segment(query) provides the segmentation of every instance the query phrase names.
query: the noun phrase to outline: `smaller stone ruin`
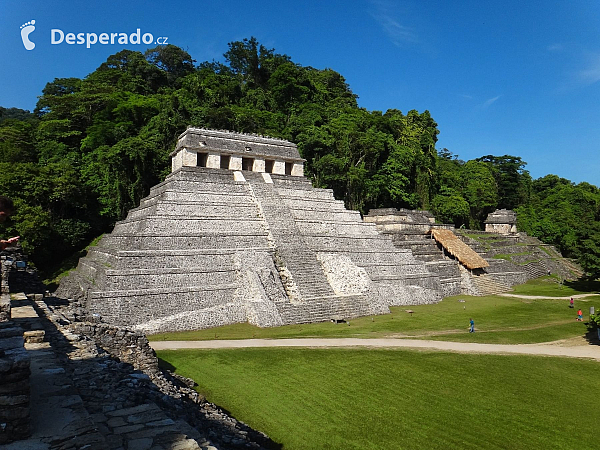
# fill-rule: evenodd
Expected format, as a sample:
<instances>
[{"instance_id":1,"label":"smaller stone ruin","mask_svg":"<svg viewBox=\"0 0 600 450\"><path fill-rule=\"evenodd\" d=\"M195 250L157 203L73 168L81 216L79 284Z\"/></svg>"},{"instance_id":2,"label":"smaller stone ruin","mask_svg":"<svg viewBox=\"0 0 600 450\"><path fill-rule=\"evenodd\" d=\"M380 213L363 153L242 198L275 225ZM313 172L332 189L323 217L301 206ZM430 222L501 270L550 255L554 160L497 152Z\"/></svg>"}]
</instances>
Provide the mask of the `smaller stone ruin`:
<instances>
[{"instance_id":1,"label":"smaller stone ruin","mask_svg":"<svg viewBox=\"0 0 600 450\"><path fill-rule=\"evenodd\" d=\"M518 267L507 261L496 259L487 255L488 248L480 245L476 240L472 242L451 224L437 224L432 214L427 211L387 208L385 209L372 209L365 218L366 222L375 223L380 231L391 236L394 244L397 248L410 250L414 257L424 263L429 271L438 275L444 297L456 295L489 295L508 291L512 285L526 282L526 274Z\"/></svg>"},{"instance_id":2,"label":"smaller stone ruin","mask_svg":"<svg viewBox=\"0 0 600 450\"><path fill-rule=\"evenodd\" d=\"M485 222L485 232L492 232L504 235L516 234L517 230L516 221L517 223L516 214L514 211L505 209L500 209L489 214Z\"/></svg>"}]
</instances>

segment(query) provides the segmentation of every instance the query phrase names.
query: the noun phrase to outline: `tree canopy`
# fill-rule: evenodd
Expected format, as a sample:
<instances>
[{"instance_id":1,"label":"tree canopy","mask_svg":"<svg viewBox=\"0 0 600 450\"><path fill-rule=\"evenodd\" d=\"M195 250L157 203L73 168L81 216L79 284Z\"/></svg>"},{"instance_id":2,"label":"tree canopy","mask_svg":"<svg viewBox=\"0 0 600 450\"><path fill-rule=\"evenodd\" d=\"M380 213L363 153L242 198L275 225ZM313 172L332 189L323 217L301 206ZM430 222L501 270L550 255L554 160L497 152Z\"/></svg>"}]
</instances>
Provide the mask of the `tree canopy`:
<instances>
[{"instance_id":1,"label":"tree canopy","mask_svg":"<svg viewBox=\"0 0 600 450\"><path fill-rule=\"evenodd\" d=\"M365 213L372 208L386 207L431 209L439 220L478 229L489 212L499 208L516 209L521 229L558 246L569 256L577 257L591 274L600 266L599 192L597 187L584 183L577 185L552 175L533 181L520 157L487 155L465 163L446 149L436 150L438 126L428 111L369 111L358 106L356 97L342 75L332 70L303 66L252 38L230 43L223 62L208 61L197 64L187 52L173 45L159 46L143 53L126 49L110 56L85 78L58 78L46 84L33 113L13 108L0 108L0 186L2 194L14 198L19 213L1 227L4 234L21 234L24 247L41 268L46 268L82 247L94 237L106 231L167 175L171 167L168 158L178 136L188 125L267 135L294 141L306 162L305 171L317 187L329 187L348 207Z\"/></svg>"}]
</instances>

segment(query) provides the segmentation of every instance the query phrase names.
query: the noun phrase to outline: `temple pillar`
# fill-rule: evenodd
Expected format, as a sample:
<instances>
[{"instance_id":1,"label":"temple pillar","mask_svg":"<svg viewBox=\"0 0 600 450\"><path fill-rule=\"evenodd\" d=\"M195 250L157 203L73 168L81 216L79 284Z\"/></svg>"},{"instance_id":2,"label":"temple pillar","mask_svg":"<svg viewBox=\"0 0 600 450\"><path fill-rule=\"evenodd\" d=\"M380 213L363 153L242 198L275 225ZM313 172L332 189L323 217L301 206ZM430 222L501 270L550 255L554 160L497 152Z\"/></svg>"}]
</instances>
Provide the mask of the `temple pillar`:
<instances>
[{"instance_id":1,"label":"temple pillar","mask_svg":"<svg viewBox=\"0 0 600 450\"><path fill-rule=\"evenodd\" d=\"M285 162L283 161L275 161L273 165L273 168L272 173L275 174L285 175Z\"/></svg>"},{"instance_id":2,"label":"temple pillar","mask_svg":"<svg viewBox=\"0 0 600 450\"><path fill-rule=\"evenodd\" d=\"M237 171L241 171L242 169L242 158L237 156L232 155L230 159L229 168L231 170Z\"/></svg>"},{"instance_id":3,"label":"temple pillar","mask_svg":"<svg viewBox=\"0 0 600 450\"><path fill-rule=\"evenodd\" d=\"M294 163L291 174L293 176L302 176L304 175L303 170L303 163Z\"/></svg>"}]
</instances>

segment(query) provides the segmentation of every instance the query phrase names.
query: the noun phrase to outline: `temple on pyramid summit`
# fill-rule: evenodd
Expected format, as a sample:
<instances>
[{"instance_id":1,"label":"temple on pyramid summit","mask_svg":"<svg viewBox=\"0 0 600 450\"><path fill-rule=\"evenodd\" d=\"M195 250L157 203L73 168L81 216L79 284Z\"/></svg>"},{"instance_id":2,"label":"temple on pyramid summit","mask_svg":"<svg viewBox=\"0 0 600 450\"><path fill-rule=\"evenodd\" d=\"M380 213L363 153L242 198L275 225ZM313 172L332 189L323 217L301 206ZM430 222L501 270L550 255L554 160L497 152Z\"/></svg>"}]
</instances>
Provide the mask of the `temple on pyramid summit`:
<instances>
[{"instance_id":1,"label":"temple on pyramid summit","mask_svg":"<svg viewBox=\"0 0 600 450\"><path fill-rule=\"evenodd\" d=\"M427 269L425 262L415 259L410 249L394 247L391 236L378 230L376 224L363 221L359 213L345 209L343 202L334 198L331 190L314 188L303 174L303 161L295 144L284 140L226 131L189 128L180 136L172 155L172 173L161 183L152 188L149 195L92 248L79 264L61 283L57 295L82 299L87 309L110 323L132 327L148 333L199 329L241 322L247 322L264 327L389 313L389 306L439 302L443 295L439 275Z\"/></svg>"}]
</instances>

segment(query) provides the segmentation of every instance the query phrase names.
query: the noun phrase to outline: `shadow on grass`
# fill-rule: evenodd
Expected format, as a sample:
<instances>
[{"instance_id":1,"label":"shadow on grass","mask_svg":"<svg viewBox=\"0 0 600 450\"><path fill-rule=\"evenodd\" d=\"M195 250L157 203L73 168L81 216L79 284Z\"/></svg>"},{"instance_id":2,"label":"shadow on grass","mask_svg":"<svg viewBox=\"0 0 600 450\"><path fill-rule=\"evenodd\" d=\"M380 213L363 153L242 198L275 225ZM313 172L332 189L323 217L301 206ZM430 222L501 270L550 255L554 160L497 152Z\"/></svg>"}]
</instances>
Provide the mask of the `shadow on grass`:
<instances>
[{"instance_id":1,"label":"shadow on grass","mask_svg":"<svg viewBox=\"0 0 600 450\"><path fill-rule=\"evenodd\" d=\"M588 330L585 335L585 339L587 340L589 345L593 345L600 346L600 341L598 333L598 330L594 328L595 329L588 329ZM589 327L589 322L585 324Z\"/></svg>"},{"instance_id":2,"label":"shadow on grass","mask_svg":"<svg viewBox=\"0 0 600 450\"><path fill-rule=\"evenodd\" d=\"M159 357L158 360L158 364L160 369L164 371L167 370L173 373L175 373L176 369L172 364L165 360Z\"/></svg>"},{"instance_id":3,"label":"shadow on grass","mask_svg":"<svg viewBox=\"0 0 600 450\"><path fill-rule=\"evenodd\" d=\"M588 292L600 292L600 280L595 280L579 279L573 281L565 280L563 285L579 291Z\"/></svg>"}]
</instances>

